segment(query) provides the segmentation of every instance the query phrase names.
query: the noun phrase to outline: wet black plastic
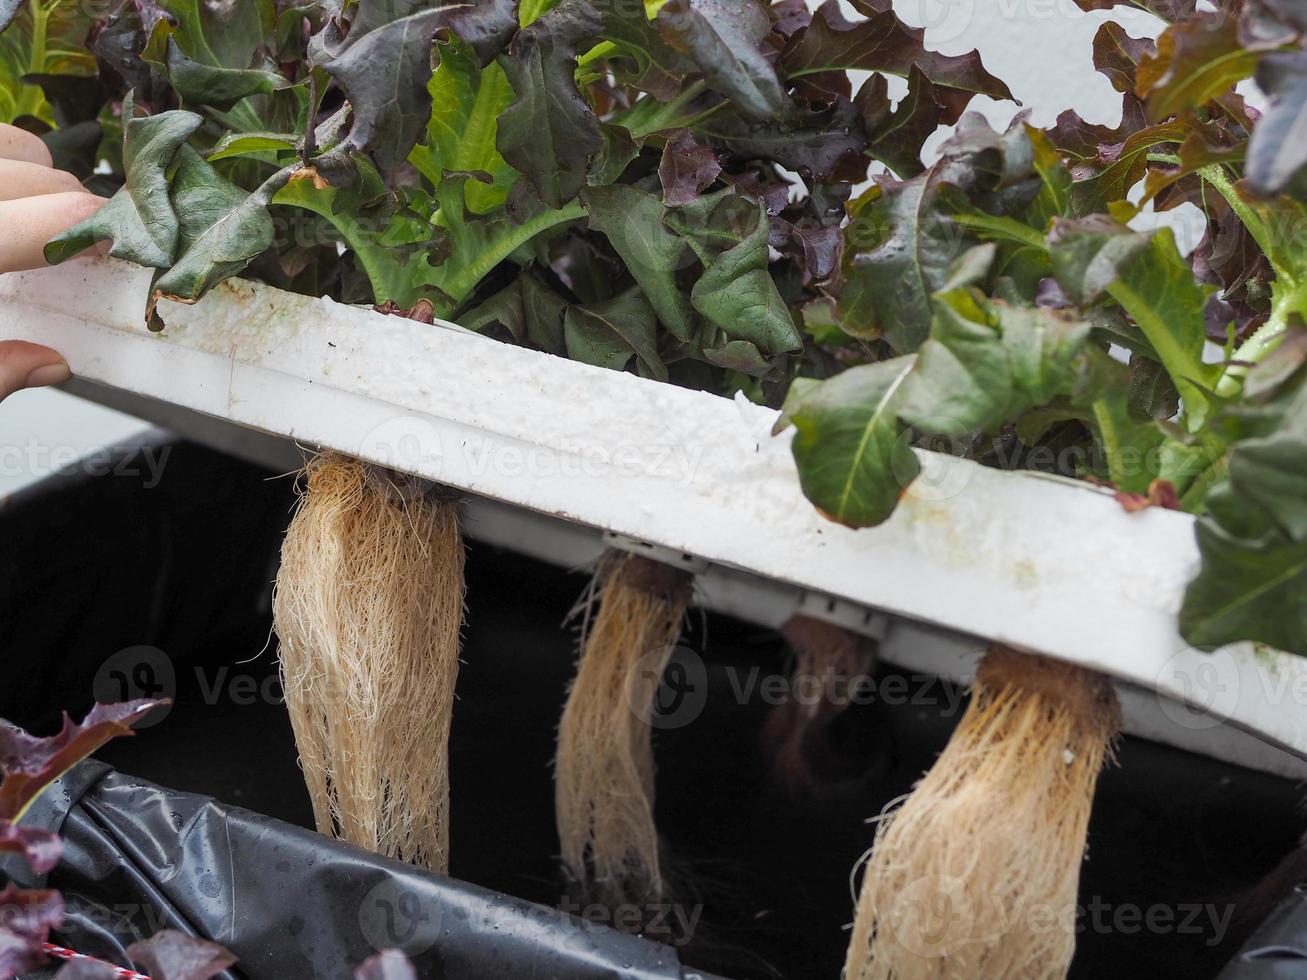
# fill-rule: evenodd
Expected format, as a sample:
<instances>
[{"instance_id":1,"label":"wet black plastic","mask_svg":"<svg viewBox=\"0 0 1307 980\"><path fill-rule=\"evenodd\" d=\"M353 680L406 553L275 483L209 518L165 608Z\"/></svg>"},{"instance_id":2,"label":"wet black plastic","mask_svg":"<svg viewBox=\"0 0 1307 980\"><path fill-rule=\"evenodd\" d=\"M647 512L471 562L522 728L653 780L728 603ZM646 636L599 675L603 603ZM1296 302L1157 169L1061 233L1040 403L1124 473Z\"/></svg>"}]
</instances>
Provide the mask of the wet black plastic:
<instances>
[{"instance_id":1,"label":"wet black plastic","mask_svg":"<svg viewBox=\"0 0 1307 980\"><path fill-rule=\"evenodd\" d=\"M289 980L350 977L354 967L382 947L404 948L423 978L530 978L536 980L713 980L707 974L682 968L676 950L546 908L390 861L299 828L194 794L171 791L116 772L97 761L80 765L43 796L25 821L62 832L67 847L63 863L46 879L36 879L14 860L0 865L18 884L61 888L68 908L67 923L54 940L88 954L126 964L125 947L164 926L218 941L241 958L223 980Z\"/></svg>"},{"instance_id":2,"label":"wet black plastic","mask_svg":"<svg viewBox=\"0 0 1307 980\"><path fill-rule=\"evenodd\" d=\"M1307 975L1307 882L1297 886L1256 931L1238 954L1220 975L1219 980L1300 980Z\"/></svg>"}]
</instances>

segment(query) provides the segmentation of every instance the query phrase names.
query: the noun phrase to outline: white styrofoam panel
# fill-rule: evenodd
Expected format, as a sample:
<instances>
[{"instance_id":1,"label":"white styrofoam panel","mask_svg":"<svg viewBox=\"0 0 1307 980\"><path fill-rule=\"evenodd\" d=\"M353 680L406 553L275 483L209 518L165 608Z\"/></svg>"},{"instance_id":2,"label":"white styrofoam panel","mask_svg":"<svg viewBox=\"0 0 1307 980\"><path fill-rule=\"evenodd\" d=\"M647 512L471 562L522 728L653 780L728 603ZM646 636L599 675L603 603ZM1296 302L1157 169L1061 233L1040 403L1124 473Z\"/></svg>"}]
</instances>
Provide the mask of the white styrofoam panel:
<instances>
[{"instance_id":1,"label":"white styrofoam panel","mask_svg":"<svg viewBox=\"0 0 1307 980\"><path fill-rule=\"evenodd\" d=\"M429 326L239 281L226 283L195 307L165 304L166 332L150 335L140 319L149 271L106 260L83 260L57 269L0 277L0 336L46 343L65 353L76 375L303 443L334 448L512 505L692 555L713 565L964 634L998 640L1100 670L1155 698L1168 741L1199 746L1221 722L1301 758L1307 758L1307 661L1242 644L1209 655L1187 647L1176 633L1176 611L1198 561L1190 516L1155 509L1127 515L1109 494L1086 485L990 470L966 461L923 453L924 475L911 488L894 518L879 528L855 531L822 519L801 495L786 436L771 437L775 411L501 344L450 325ZM917 658L905 643L894 659L911 667Z\"/></svg>"},{"instance_id":2,"label":"white styrofoam panel","mask_svg":"<svg viewBox=\"0 0 1307 980\"><path fill-rule=\"evenodd\" d=\"M108 464L103 455L107 447L141 433L145 428L144 423L127 415L86 402L52 389L31 389L12 394L0 408L0 500L68 466L81 465L93 473Z\"/></svg>"},{"instance_id":3,"label":"white styrofoam panel","mask_svg":"<svg viewBox=\"0 0 1307 980\"><path fill-rule=\"evenodd\" d=\"M912 690L929 677L940 676L969 685L985 645L985 639L882 613L862 605L765 578L741 570L695 560L689 563L696 573L695 604L776 630L797 612L829 620L877 639L880 659L911 673ZM1299 780L1307 778L1307 762L1224 720L1190 708L1161 693L1117 681L1127 733L1243 766ZM463 531L468 540L502 547L572 571L591 568L608 547L645 550L649 544L483 497L469 496L463 502ZM312 451L310 446L238 426L167 402L76 378L66 388L81 399L149 420L177 435L289 475L303 466Z\"/></svg>"}]
</instances>

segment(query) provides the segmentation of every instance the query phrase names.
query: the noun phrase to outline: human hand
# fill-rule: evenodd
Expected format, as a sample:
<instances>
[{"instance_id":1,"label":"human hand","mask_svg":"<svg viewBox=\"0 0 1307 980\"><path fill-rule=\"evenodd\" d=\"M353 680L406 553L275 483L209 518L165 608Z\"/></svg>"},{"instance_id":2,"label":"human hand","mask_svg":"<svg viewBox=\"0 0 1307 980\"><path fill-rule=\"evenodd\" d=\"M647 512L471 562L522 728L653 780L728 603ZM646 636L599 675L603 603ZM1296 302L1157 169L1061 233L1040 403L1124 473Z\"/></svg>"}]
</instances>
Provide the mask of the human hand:
<instances>
[{"instance_id":1,"label":"human hand","mask_svg":"<svg viewBox=\"0 0 1307 980\"><path fill-rule=\"evenodd\" d=\"M44 267L43 246L57 234L90 216L102 206L105 200L86 191L72 174L54 169L49 151L38 137L15 127L0 123L0 273ZM0 400L20 389L59 383L71 376L64 358L49 348L23 341L0 341Z\"/></svg>"}]
</instances>

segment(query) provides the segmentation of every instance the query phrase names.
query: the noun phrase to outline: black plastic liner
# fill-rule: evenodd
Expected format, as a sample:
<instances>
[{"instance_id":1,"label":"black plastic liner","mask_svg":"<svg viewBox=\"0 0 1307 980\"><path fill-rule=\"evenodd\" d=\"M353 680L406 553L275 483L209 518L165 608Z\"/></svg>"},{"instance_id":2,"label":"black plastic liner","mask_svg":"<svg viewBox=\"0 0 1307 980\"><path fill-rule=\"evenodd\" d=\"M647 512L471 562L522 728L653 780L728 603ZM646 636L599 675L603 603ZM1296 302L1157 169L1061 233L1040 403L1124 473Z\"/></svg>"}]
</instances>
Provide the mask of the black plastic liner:
<instances>
[{"instance_id":1,"label":"black plastic liner","mask_svg":"<svg viewBox=\"0 0 1307 980\"><path fill-rule=\"evenodd\" d=\"M1245 946L1220 975L1219 980L1286 980L1307 977L1307 881L1294 887L1291 892L1250 938Z\"/></svg>"},{"instance_id":2,"label":"black plastic liner","mask_svg":"<svg viewBox=\"0 0 1307 980\"><path fill-rule=\"evenodd\" d=\"M378 857L300 828L193 794L171 791L115 772L93 760L82 764L42 796L25 822L62 833L67 848L63 862L47 879L38 879L12 859L2 865L13 880L26 887L55 887L63 891L69 914L55 941L87 954L126 964L125 947L165 926L217 941L241 958L224 980L290 980L294 978L348 978L356 966L381 948L403 948L424 978L531 978L535 980L710 980L709 975L683 969L676 950L550 909Z\"/></svg>"}]
</instances>

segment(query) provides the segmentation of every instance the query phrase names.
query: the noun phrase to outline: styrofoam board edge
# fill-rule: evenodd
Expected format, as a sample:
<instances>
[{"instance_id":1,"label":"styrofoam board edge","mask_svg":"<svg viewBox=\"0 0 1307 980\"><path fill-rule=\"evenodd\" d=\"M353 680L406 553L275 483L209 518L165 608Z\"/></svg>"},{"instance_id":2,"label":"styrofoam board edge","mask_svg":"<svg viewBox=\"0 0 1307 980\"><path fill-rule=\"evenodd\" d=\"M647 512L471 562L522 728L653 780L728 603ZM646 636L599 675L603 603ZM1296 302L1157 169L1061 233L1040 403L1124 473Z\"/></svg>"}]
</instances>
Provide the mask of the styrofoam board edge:
<instances>
[{"instance_id":1,"label":"styrofoam board edge","mask_svg":"<svg viewBox=\"0 0 1307 980\"><path fill-rule=\"evenodd\" d=\"M801 611L875 638L882 661L917 675L945 677L959 684L970 684L985 646L984 639L881 613L873 609L720 566L699 562L696 567L695 605L777 630L793 613ZM1127 733L1252 769L1296 780L1307 779L1307 762L1209 714L1193 710L1159 692L1115 682ZM630 546L610 533L481 497L469 496L463 502L463 531L468 539L512 551L568 570L591 569L607 548ZM314 448L241 427L164 402L76 378L64 388L77 396L132 414L183 437L277 472L291 474L300 468Z\"/></svg>"},{"instance_id":2,"label":"styrofoam board edge","mask_svg":"<svg viewBox=\"0 0 1307 980\"><path fill-rule=\"evenodd\" d=\"M737 570L709 564L696 574L695 604L775 630L799 610L877 638L879 656L884 662L921 677L942 677L969 686L985 647L985 639L858 607L855 616L840 608L833 617L826 605L833 598L753 576ZM1201 709L1189 706L1155 690L1144 689L1119 680L1115 682L1126 733L1249 768L1297 780L1307 779L1307 761ZM466 504L465 531L470 538L568 568L589 568L612 543L610 535L485 499L469 499Z\"/></svg>"},{"instance_id":3,"label":"styrofoam board edge","mask_svg":"<svg viewBox=\"0 0 1307 980\"><path fill-rule=\"evenodd\" d=\"M47 343L63 352L78 375L277 435L349 453L516 506L643 540L710 562L917 621L1059 657L1200 708L1299 756L1307 758L1307 661L1239 644L1210 655L1188 648L1176 632L1176 611L1198 561L1189 516L1153 509L1128 516L1108 495L1086 487L995 470L933 454L920 454L926 473L911 486L893 519L878 528L854 531L825 520L802 498L786 436L772 438L775 411L497 343L457 328L446 329L237 281L226 283L195 307L164 304L169 330L151 336L140 321L149 272L107 260L89 260L51 270L0 277L0 336Z\"/></svg>"}]
</instances>

